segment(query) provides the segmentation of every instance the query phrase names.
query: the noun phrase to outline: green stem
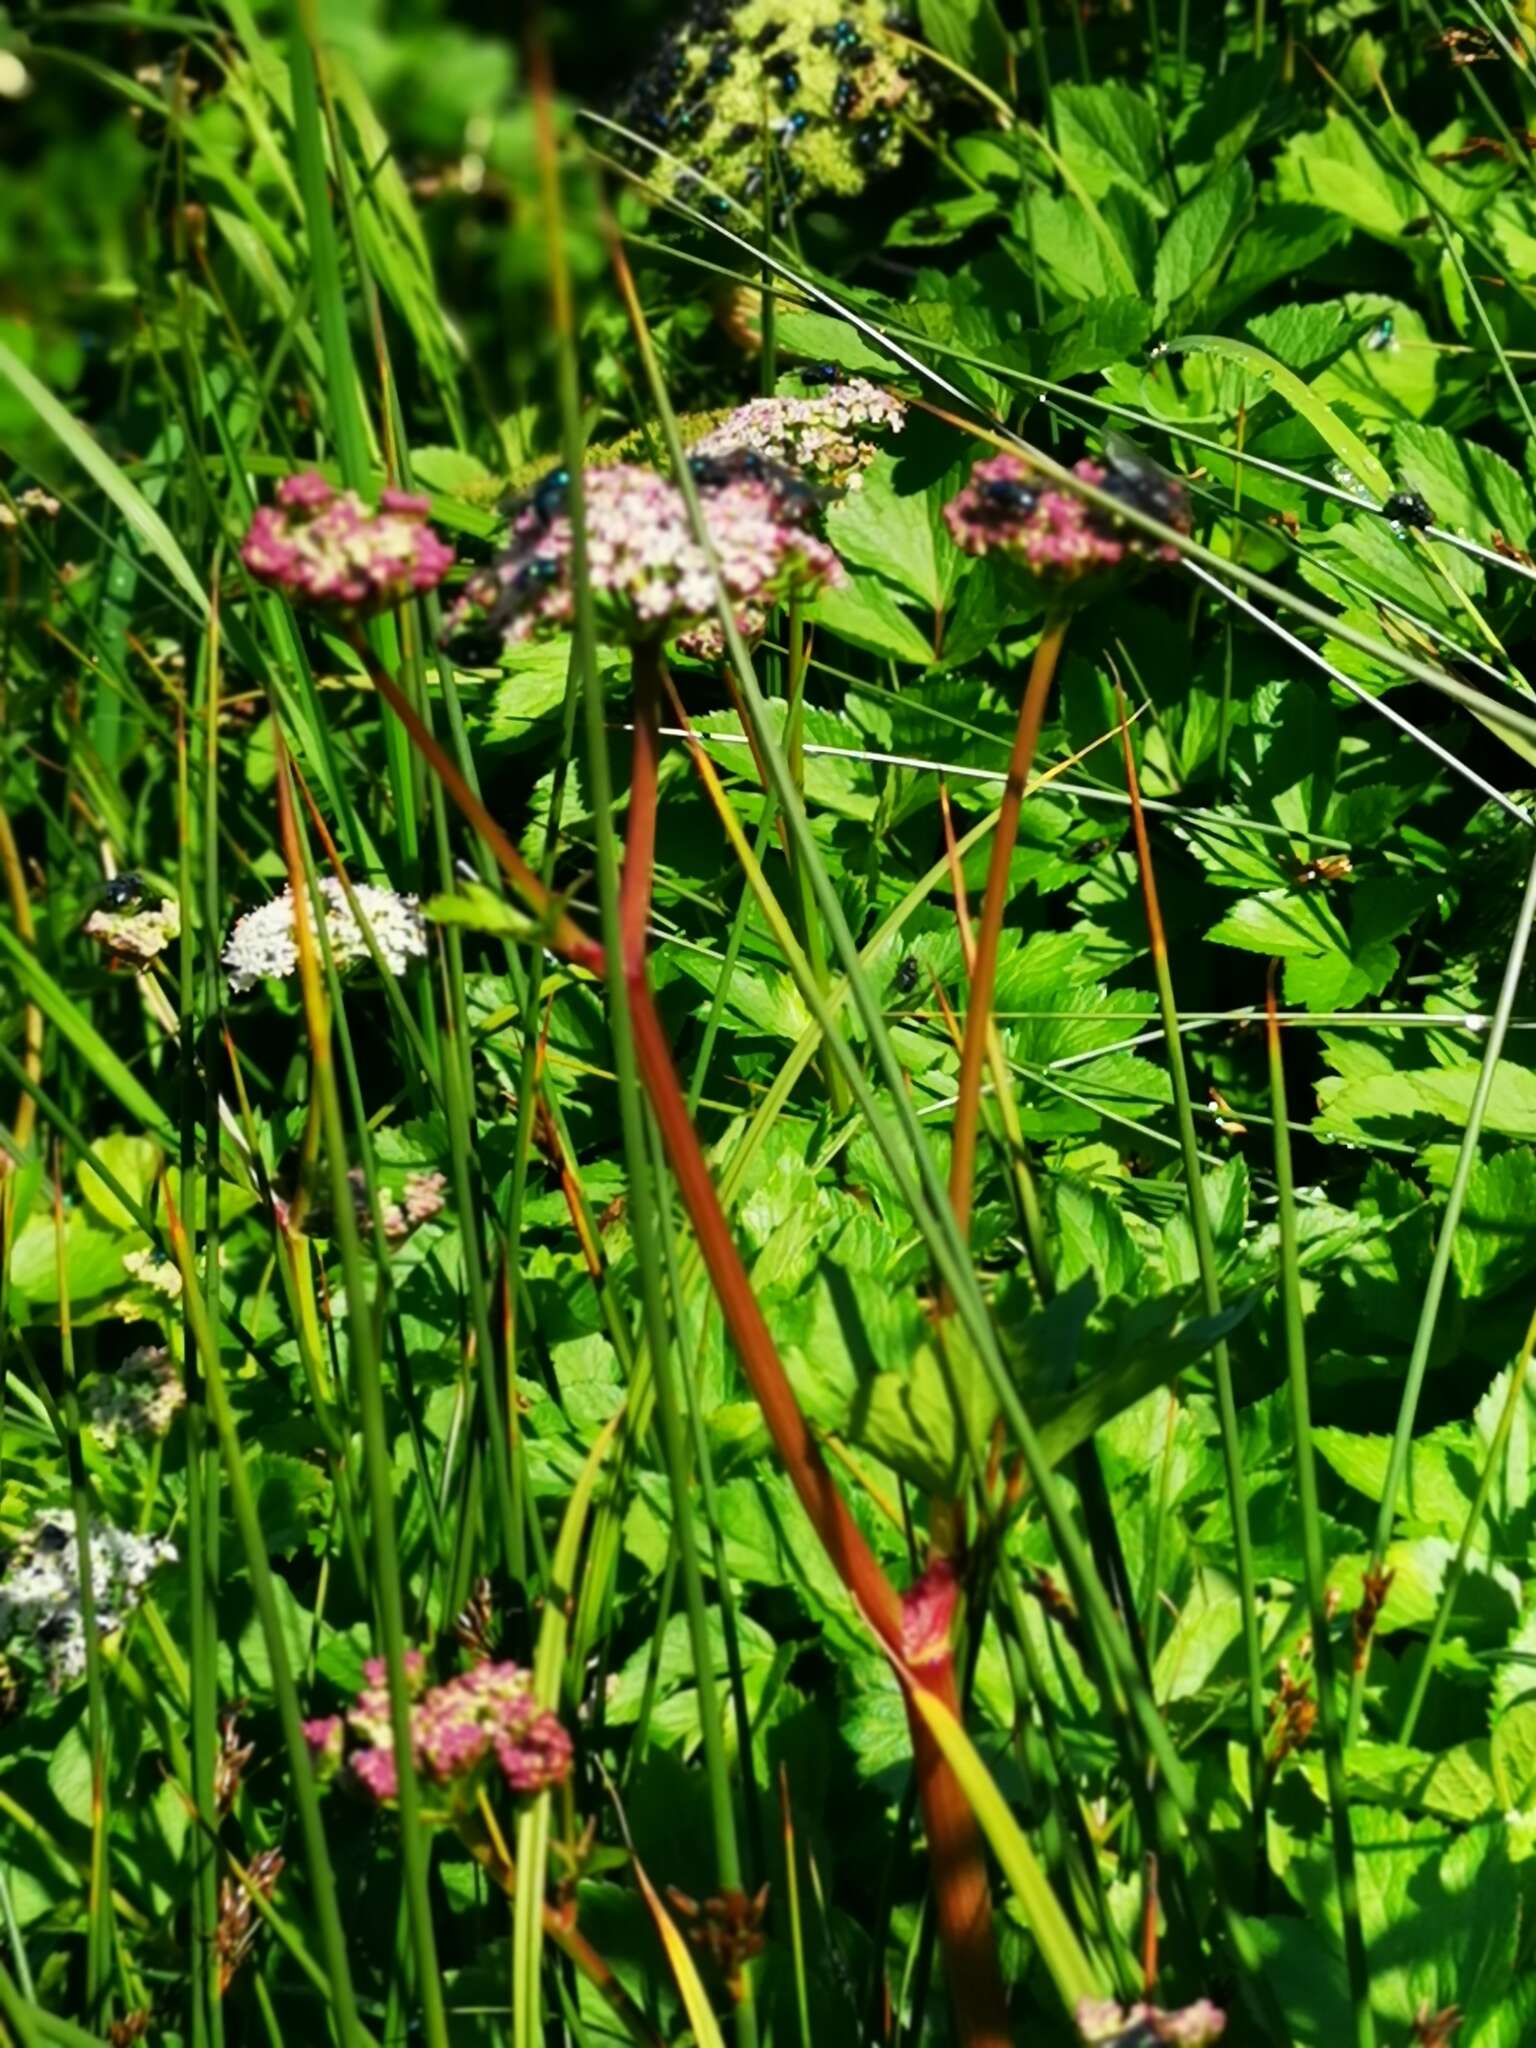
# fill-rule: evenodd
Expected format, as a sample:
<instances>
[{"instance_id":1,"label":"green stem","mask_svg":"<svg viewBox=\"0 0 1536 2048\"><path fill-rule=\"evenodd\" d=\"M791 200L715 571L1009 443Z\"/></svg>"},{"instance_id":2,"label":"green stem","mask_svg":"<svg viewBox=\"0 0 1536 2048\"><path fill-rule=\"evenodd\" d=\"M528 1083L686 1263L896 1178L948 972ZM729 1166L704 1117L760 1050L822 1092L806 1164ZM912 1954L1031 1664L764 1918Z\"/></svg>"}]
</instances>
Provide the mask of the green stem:
<instances>
[{"instance_id":1,"label":"green stem","mask_svg":"<svg viewBox=\"0 0 1536 2048\"><path fill-rule=\"evenodd\" d=\"M1371 1570L1380 1571L1390 1541L1400 1493L1407 1470L1418 1407L1467 1190L1478 1155L1481 1134L1522 976L1536 911L1536 860L1532 859L1499 993L1489 1025L1483 1058L1468 1108L1467 1121L1441 1220L1404 1381L1372 1545ZM1352 1675L1345 1747L1354 1745L1360 1726L1371 1647L1367 1641Z\"/></svg>"},{"instance_id":2,"label":"green stem","mask_svg":"<svg viewBox=\"0 0 1536 2048\"><path fill-rule=\"evenodd\" d=\"M368 2048L357 2010L344 1931L310 1752L303 1731L303 1718L268 1556L268 1548L191 1247L167 1186L167 1228L183 1281L183 1305L202 1369L209 1408L219 1440L226 1485L245 1556L250 1585L271 1668L271 1685L284 1735L292 1797L298 1812L308 1884L320 1930L323 1964L330 1982L330 2004L342 2048Z\"/></svg>"},{"instance_id":3,"label":"green stem","mask_svg":"<svg viewBox=\"0 0 1536 2048\"><path fill-rule=\"evenodd\" d=\"M1299 1248L1283 1056L1272 969L1268 991L1268 1038L1286 1354L1304 1575L1311 1626L1316 1695L1321 1727L1335 1869L1357 2048L1375 2048L1369 1967L1362 1921L1346 1778L1332 1638L1326 1600L1326 1565L1313 1445Z\"/></svg>"},{"instance_id":4,"label":"green stem","mask_svg":"<svg viewBox=\"0 0 1536 2048\"><path fill-rule=\"evenodd\" d=\"M430 2048L448 2048L447 2021L429 1892L428 1851L413 1760L411 1684L407 1673L402 1582L392 1487L393 1463L379 1356L347 1161L346 1132L331 1050L331 1032L309 916L296 913L294 923L300 981L330 1174L330 1193L346 1289L352 1377L361 1426L375 1599L383 1641L398 1784L399 1834L405 1894L410 1914L423 2030ZM323 923L323 899L308 887L286 756L279 747L277 788L280 833L294 904L312 903L316 929Z\"/></svg>"},{"instance_id":5,"label":"green stem","mask_svg":"<svg viewBox=\"0 0 1536 2048\"><path fill-rule=\"evenodd\" d=\"M91 1538L91 1505L84 1458L83 1431L76 1375L62 1187L56 1163L53 1190L62 1401L61 1414L75 1528L81 1625L84 1639L91 1788L91 1836L86 1954L86 2014L93 2024L104 2025L111 2019L109 2000L114 1927L110 1880L109 1849L108 1723Z\"/></svg>"},{"instance_id":6,"label":"green stem","mask_svg":"<svg viewBox=\"0 0 1536 2048\"><path fill-rule=\"evenodd\" d=\"M791 599L788 616L788 696L785 731L785 749L791 775L803 800L804 782L804 697L808 668L808 657L801 604L798 597ZM813 892L801 861L790 852L790 864L798 902L801 937L812 971L824 993L831 985L824 935ZM836 1059L824 1049L822 1059L833 1116L840 1118L848 1113L849 1095Z\"/></svg>"},{"instance_id":7,"label":"green stem","mask_svg":"<svg viewBox=\"0 0 1536 2048\"><path fill-rule=\"evenodd\" d=\"M1528 1389L1528 1374L1536 1338L1536 1313L1532 1316L1520 1352L1466 1518L1455 1556L1444 1579L1431 1631L1397 1738L1404 1746L1411 1745L1418 1720L1456 1602L1470 1552L1485 1513L1496 1477L1503 1469L1510 1436Z\"/></svg>"},{"instance_id":8,"label":"green stem","mask_svg":"<svg viewBox=\"0 0 1536 2048\"><path fill-rule=\"evenodd\" d=\"M1134 837L1140 871L1153 972L1156 981L1204 1307L1208 1316L1219 1316L1222 1306L1218 1266L1196 1136L1181 1030L1148 835L1123 694L1117 682L1116 693ZM1254 1825L1260 1872L1267 1867L1263 1806L1265 1713L1255 1568L1230 1355L1224 1338L1211 1347L1230 1514L1233 1526L1247 1678L1248 1739L1255 1804Z\"/></svg>"}]
</instances>

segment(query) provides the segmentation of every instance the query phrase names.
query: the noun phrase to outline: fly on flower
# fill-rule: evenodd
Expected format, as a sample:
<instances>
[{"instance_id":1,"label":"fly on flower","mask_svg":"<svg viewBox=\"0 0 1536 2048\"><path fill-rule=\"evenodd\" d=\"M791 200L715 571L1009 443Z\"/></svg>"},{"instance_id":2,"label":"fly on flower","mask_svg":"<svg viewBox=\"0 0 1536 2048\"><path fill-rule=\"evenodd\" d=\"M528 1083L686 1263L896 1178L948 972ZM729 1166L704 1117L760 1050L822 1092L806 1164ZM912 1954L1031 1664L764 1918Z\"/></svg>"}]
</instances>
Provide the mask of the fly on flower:
<instances>
[{"instance_id":1,"label":"fly on flower","mask_svg":"<svg viewBox=\"0 0 1536 2048\"><path fill-rule=\"evenodd\" d=\"M1182 532L1188 532L1190 522L1187 493L1182 483L1157 464L1136 442L1115 429L1104 436L1104 455L1110 473L1103 488L1134 510Z\"/></svg>"}]
</instances>

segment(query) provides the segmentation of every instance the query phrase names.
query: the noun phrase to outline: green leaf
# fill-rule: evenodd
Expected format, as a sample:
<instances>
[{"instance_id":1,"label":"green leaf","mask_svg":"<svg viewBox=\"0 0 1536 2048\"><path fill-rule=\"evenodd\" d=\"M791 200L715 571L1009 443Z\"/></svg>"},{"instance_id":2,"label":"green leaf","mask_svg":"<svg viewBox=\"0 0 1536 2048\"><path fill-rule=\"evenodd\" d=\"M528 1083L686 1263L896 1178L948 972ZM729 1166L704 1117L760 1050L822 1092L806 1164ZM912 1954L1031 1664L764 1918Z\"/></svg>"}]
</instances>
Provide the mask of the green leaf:
<instances>
[{"instance_id":1,"label":"green leaf","mask_svg":"<svg viewBox=\"0 0 1536 2048\"><path fill-rule=\"evenodd\" d=\"M1469 1300L1500 1293L1536 1269L1536 1236L1531 1227L1536 1213L1536 1153L1522 1149L1502 1152L1478 1162L1472 1173L1452 1252L1462 1293Z\"/></svg>"},{"instance_id":2,"label":"green leaf","mask_svg":"<svg viewBox=\"0 0 1536 2048\"><path fill-rule=\"evenodd\" d=\"M1240 160L1185 201L1168 224L1158 249L1154 279L1154 296L1158 318L1165 318L1174 306L1188 297L1199 296L1198 288L1212 276L1234 244L1253 207L1254 191L1253 177L1245 160Z\"/></svg>"},{"instance_id":3,"label":"green leaf","mask_svg":"<svg viewBox=\"0 0 1536 2048\"><path fill-rule=\"evenodd\" d=\"M933 47L985 83L1002 86L1009 57L1009 41L993 0L919 0L919 19L923 36Z\"/></svg>"},{"instance_id":4,"label":"green leaf","mask_svg":"<svg viewBox=\"0 0 1536 2048\"><path fill-rule=\"evenodd\" d=\"M165 1158L162 1148L148 1137L111 1133L95 1142L94 1155L144 1211L154 1209L154 1192ZM139 1228L137 1221L91 1163L82 1161L76 1171L83 1197L98 1216L120 1231L133 1231Z\"/></svg>"},{"instance_id":5,"label":"green leaf","mask_svg":"<svg viewBox=\"0 0 1536 2048\"><path fill-rule=\"evenodd\" d=\"M525 941L536 936L540 928L532 918L489 886L478 882L462 881L454 892L435 894L422 905L424 916L435 922Z\"/></svg>"},{"instance_id":6,"label":"green leaf","mask_svg":"<svg viewBox=\"0 0 1536 2048\"><path fill-rule=\"evenodd\" d=\"M812 610L815 621L855 646L908 663L931 666L935 650L885 585L872 576L862 576L820 593Z\"/></svg>"},{"instance_id":7,"label":"green leaf","mask_svg":"<svg viewBox=\"0 0 1536 2048\"><path fill-rule=\"evenodd\" d=\"M1151 104L1127 85L1111 81L1089 85L1058 83L1052 97L1059 152L1091 198L1101 198L1117 185L1127 188L1159 214L1165 210L1158 191L1163 179L1157 119Z\"/></svg>"},{"instance_id":8,"label":"green leaf","mask_svg":"<svg viewBox=\"0 0 1536 2048\"><path fill-rule=\"evenodd\" d=\"M1520 547L1526 546L1536 523L1536 505L1522 476L1500 456L1462 434L1418 423L1402 423L1393 432L1393 445L1402 484L1422 494L1435 514L1435 523L1467 534L1486 543L1496 530Z\"/></svg>"},{"instance_id":9,"label":"green leaf","mask_svg":"<svg viewBox=\"0 0 1536 2048\"><path fill-rule=\"evenodd\" d=\"M1471 1504L1476 1469L1465 1430L1459 1428L1439 1439L1422 1439L1413 1443L1407 1480L1399 1504L1399 1514L1411 1523L1428 1525L1459 1538ZM1317 1452L1347 1484L1377 1504L1383 1497L1392 1443L1386 1435L1364 1435L1338 1428L1320 1428L1312 1433Z\"/></svg>"},{"instance_id":10,"label":"green leaf","mask_svg":"<svg viewBox=\"0 0 1536 2048\"><path fill-rule=\"evenodd\" d=\"M1362 483L1384 499L1393 489L1392 479L1371 448L1354 433L1300 378L1261 349L1235 338L1216 335L1190 335L1171 340L1167 346L1173 352L1213 354L1237 364L1286 400L1296 414L1313 427L1326 444Z\"/></svg>"},{"instance_id":11,"label":"green leaf","mask_svg":"<svg viewBox=\"0 0 1536 2048\"><path fill-rule=\"evenodd\" d=\"M206 616L209 603L201 584L169 528L140 491L106 453L92 434L39 382L12 351L0 341L0 375L109 498L141 545L156 556L192 603L199 618Z\"/></svg>"},{"instance_id":12,"label":"green leaf","mask_svg":"<svg viewBox=\"0 0 1536 2048\"><path fill-rule=\"evenodd\" d=\"M1320 1109L1317 1130L1368 1142L1374 1135L1402 1140L1404 1133L1425 1138L1442 1136L1444 1128L1464 1129L1480 1069L1470 1063L1461 1066L1368 1075L1356 1078L1325 1078L1316 1085ZM1503 1059L1497 1063L1483 1128L1496 1134L1524 1140L1536 1140L1536 1072Z\"/></svg>"}]
</instances>

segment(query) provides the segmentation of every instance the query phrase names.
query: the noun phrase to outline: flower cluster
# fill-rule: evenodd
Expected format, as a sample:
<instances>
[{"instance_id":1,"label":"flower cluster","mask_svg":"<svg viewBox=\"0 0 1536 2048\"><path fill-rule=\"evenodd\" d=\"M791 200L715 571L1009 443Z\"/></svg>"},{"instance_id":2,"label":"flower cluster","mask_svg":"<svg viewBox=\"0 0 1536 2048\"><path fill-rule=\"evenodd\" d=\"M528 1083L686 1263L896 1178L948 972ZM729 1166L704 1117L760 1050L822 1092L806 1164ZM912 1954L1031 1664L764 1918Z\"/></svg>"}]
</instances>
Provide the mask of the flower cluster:
<instances>
[{"instance_id":1,"label":"flower cluster","mask_svg":"<svg viewBox=\"0 0 1536 2048\"><path fill-rule=\"evenodd\" d=\"M123 1436L157 1441L167 1436L175 1416L185 1404L185 1389L175 1364L163 1346L141 1346L129 1355L116 1372L97 1375L87 1392L87 1419L93 1435L104 1450L114 1450Z\"/></svg>"},{"instance_id":2,"label":"flower cluster","mask_svg":"<svg viewBox=\"0 0 1536 2048\"><path fill-rule=\"evenodd\" d=\"M61 508L60 501L41 488L31 487L17 494L13 506L9 503L0 503L0 531L13 530L30 520L55 521L60 516Z\"/></svg>"},{"instance_id":3,"label":"flower cluster","mask_svg":"<svg viewBox=\"0 0 1536 2048\"><path fill-rule=\"evenodd\" d=\"M71 1510L51 1510L40 1516L11 1557L0 1587L0 1644L19 1639L33 1646L41 1655L55 1687L83 1674L86 1661L86 1640L75 1516ZM174 1546L166 1540L140 1536L96 1521L91 1526L89 1545L97 1635L104 1638L118 1632L137 1605L153 1572L178 1556Z\"/></svg>"},{"instance_id":4,"label":"flower cluster","mask_svg":"<svg viewBox=\"0 0 1536 2048\"><path fill-rule=\"evenodd\" d=\"M445 1176L438 1170L412 1173L406 1178L399 1203L381 1194L381 1219L384 1236L392 1243L401 1241L415 1229L441 1212L444 1206ZM359 1225L364 1228L371 1227L371 1213L368 1202L365 1178L360 1168L354 1168L349 1173Z\"/></svg>"},{"instance_id":5,"label":"flower cluster","mask_svg":"<svg viewBox=\"0 0 1536 2048\"><path fill-rule=\"evenodd\" d=\"M142 965L152 961L179 937L181 928L179 903L172 899L163 899L156 905L130 910L96 909L86 921L83 930L119 959Z\"/></svg>"},{"instance_id":6,"label":"flower cluster","mask_svg":"<svg viewBox=\"0 0 1536 2048\"><path fill-rule=\"evenodd\" d=\"M265 978L286 978L297 971L298 953L292 892L286 888L280 896L241 917L231 931L222 954L232 992L243 993ZM411 959L427 953L426 926L415 897L366 884L356 884L353 893L377 947L391 973L403 976ZM337 970L371 958L361 926L338 879L326 876L318 884L324 901L326 930ZM313 906L306 905L312 933L314 929Z\"/></svg>"},{"instance_id":7,"label":"flower cluster","mask_svg":"<svg viewBox=\"0 0 1536 2048\"><path fill-rule=\"evenodd\" d=\"M924 128L932 118L933 102L922 67L896 36L878 0L698 0L690 18L666 40L619 107L619 120L667 152L659 167L680 199L717 215L729 210L725 192L747 206L760 206L766 174L775 198L803 199L822 192L855 196L873 175L900 162L906 122ZM644 169L658 170L648 153Z\"/></svg>"},{"instance_id":8,"label":"flower cluster","mask_svg":"<svg viewBox=\"0 0 1536 2048\"><path fill-rule=\"evenodd\" d=\"M1163 2044L1172 2044L1172 2048L1207 2048L1225 2033L1226 2015L1208 2000L1200 2000L1185 2009L1169 2012L1141 2002L1125 2009L1114 2001L1084 1999L1078 2004L1075 2015L1080 2041L1102 2048L1163 2048Z\"/></svg>"},{"instance_id":9,"label":"flower cluster","mask_svg":"<svg viewBox=\"0 0 1536 2048\"><path fill-rule=\"evenodd\" d=\"M183 1290L183 1281L180 1269L175 1260L167 1254L153 1247L143 1247L124 1254L122 1261L124 1269L132 1282L172 1301L179 1299ZM130 1300L118 1305L117 1313L130 1320L137 1313Z\"/></svg>"},{"instance_id":10,"label":"flower cluster","mask_svg":"<svg viewBox=\"0 0 1536 2048\"><path fill-rule=\"evenodd\" d=\"M944 507L944 516L957 545L972 556L1001 552L1043 582L1063 586L1133 560L1177 560L1177 550L1152 542L1070 490L1048 481L1021 456L1003 451L974 464L968 484ZM1084 458L1072 466L1075 476L1183 532L1190 527L1188 508L1182 489L1170 478L1142 479Z\"/></svg>"},{"instance_id":11,"label":"flower cluster","mask_svg":"<svg viewBox=\"0 0 1536 2048\"><path fill-rule=\"evenodd\" d=\"M757 398L734 411L693 446L694 459L723 458L747 451L794 471L818 485L836 492L857 488L877 449L871 435L878 431L900 432L905 422L906 408L901 400L865 379L855 378L812 395Z\"/></svg>"},{"instance_id":12,"label":"flower cluster","mask_svg":"<svg viewBox=\"0 0 1536 2048\"><path fill-rule=\"evenodd\" d=\"M686 501L677 487L653 471L626 463L587 471L584 482L587 565L601 632L618 643L664 642L714 616L717 592L707 556L695 537ZM743 631L758 629L767 608L787 597L842 580L837 554L806 525L816 501L806 487L754 460L700 464L698 482L703 512L728 599ZM510 645L568 625L575 609L570 573L572 528L563 500L540 487L514 514L509 548L490 568L471 579L448 625L452 632L475 610Z\"/></svg>"},{"instance_id":13,"label":"flower cluster","mask_svg":"<svg viewBox=\"0 0 1536 2048\"><path fill-rule=\"evenodd\" d=\"M429 500L394 489L383 490L377 510L369 507L354 493L339 491L314 471L285 478L278 486L275 504L257 509L242 548L242 558L252 574L298 601L326 606L354 619L399 605L409 597L435 588L455 561L453 551L425 522Z\"/></svg>"},{"instance_id":14,"label":"flower cluster","mask_svg":"<svg viewBox=\"0 0 1536 2048\"><path fill-rule=\"evenodd\" d=\"M458 1804L469 1805L485 1773L494 1765L511 1792L528 1795L562 1781L570 1769L571 1740L556 1716L539 1706L529 1687L528 1674L513 1663L486 1661L438 1686L425 1686L425 1663L419 1651L407 1653L407 1673L414 1695L411 1717L411 1747L416 1770L426 1784L449 1791ZM344 1764L350 1781L379 1804L398 1798L399 1782L392 1736L388 1687L383 1660L373 1659L364 1666L365 1684L348 1713L306 1722L305 1733L318 1766L327 1777Z\"/></svg>"}]
</instances>

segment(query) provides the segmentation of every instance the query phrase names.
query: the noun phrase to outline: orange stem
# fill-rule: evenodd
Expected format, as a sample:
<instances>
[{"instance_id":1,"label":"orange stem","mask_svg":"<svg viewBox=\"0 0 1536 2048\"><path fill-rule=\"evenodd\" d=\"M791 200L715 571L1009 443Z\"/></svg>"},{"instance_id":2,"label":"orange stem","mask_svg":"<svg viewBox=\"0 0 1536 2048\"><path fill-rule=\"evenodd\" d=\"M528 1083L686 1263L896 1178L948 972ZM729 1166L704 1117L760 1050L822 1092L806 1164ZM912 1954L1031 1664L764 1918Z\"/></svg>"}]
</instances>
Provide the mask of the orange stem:
<instances>
[{"instance_id":1,"label":"orange stem","mask_svg":"<svg viewBox=\"0 0 1536 2048\"><path fill-rule=\"evenodd\" d=\"M1003 918L1007 906L1009 875L1023 799L1069 615L1060 611L1049 618L1036 649L1021 708L992 850L972 973L953 1129L950 1181L951 1201L962 1235L968 1235L972 1207L980 1113L980 1098Z\"/></svg>"},{"instance_id":2,"label":"orange stem","mask_svg":"<svg viewBox=\"0 0 1536 2048\"><path fill-rule=\"evenodd\" d=\"M662 650L655 642L641 642L633 653L634 719L633 754L619 912L621 951L626 972L637 972L643 966L652 893L660 747L660 721L666 675Z\"/></svg>"}]
</instances>

